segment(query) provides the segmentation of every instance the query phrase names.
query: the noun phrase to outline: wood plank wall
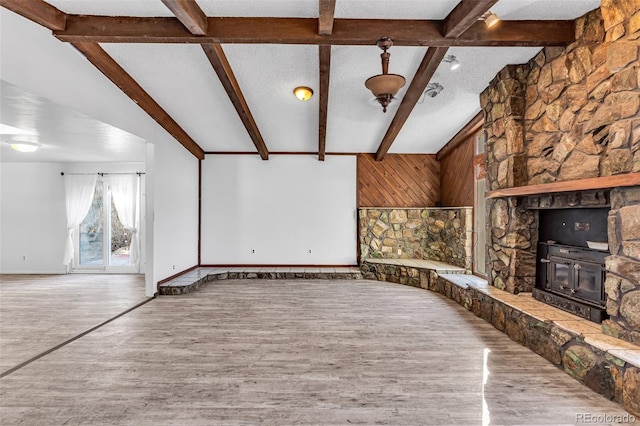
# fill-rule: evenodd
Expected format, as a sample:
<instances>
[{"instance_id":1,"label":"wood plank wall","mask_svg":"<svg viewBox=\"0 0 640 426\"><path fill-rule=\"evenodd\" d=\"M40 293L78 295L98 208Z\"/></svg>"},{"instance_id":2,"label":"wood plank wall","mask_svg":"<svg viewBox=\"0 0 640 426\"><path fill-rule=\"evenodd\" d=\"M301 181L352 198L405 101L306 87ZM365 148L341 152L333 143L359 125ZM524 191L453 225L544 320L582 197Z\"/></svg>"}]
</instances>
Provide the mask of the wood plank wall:
<instances>
[{"instance_id":1,"label":"wood plank wall","mask_svg":"<svg viewBox=\"0 0 640 426\"><path fill-rule=\"evenodd\" d=\"M442 205L447 207L474 206L474 182L473 169L474 145L475 133L463 142L446 156L441 162L441 195Z\"/></svg>"},{"instance_id":2,"label":"wood plank wall","mask_svg":"<svg viewBox=\"0 0 640 426\"><path fill-rule=\"evenodd\" d=\"M358 207L433 207L440 199L440 163L435 159L435 155L419 154L387 154L383 161L375 161L374 154L358 154L357 158L358 196Z\"/></svg>"}]
</instances>

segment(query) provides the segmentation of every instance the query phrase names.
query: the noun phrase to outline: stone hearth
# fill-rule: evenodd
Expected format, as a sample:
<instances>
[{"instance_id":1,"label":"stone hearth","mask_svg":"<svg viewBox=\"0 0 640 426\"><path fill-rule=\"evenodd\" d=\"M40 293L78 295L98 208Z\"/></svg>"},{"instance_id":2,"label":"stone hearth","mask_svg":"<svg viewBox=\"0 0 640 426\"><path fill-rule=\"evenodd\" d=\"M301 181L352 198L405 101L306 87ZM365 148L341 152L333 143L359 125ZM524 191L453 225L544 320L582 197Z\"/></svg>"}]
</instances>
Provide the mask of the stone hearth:
<instances>
[{"instance_id":1,"label":"stone hearth","mask_svg":"<svg viewBox=\"0 0 640 426\"><path fill-rule=\"evenodd\" d=\"M563 370L577 380L609 399L619 403L632 414L640 417L640 348L630 343L605 335L599 325L537 301L528 292L515 295L488 285L487 281L479 277L464 273L463 269L435 261L408 259L364 259L361 267L364 278L398 283L422 288L437 292L453 300L475 315L485 320L517 342L529 348Z\"/></svg>"}]
</instances>

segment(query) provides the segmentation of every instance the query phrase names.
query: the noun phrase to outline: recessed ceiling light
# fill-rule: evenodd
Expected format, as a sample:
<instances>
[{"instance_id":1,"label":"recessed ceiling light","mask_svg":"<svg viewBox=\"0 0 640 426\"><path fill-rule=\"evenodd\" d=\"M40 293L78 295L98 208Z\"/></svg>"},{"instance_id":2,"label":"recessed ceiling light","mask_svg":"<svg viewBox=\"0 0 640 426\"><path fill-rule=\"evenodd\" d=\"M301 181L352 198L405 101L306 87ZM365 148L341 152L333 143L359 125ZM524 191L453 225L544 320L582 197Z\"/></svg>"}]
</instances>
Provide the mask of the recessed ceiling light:
<instances>
[{"instance_id":1,"label":"recessed ceiling light","mask_svg":"<svg viewBox=\"0 0 640 426\"><path fill-rule=\"evenodd\" d=\"M14 142L10 142L11 147L15 150L21 152L32 152L36 151L39 147L40 145L36 143L28 142L16 141Z\"/></svg>"},{"instance_id":2,"label":"recessed ceiling light","mask_svg":"<svg viewBox=\"0 0 640 426\"><path fill-rule=\"evenodd\" d=\"M432 82L434 83L428 83L427 88L424 93L427 96L433 98L437 96L444 88L441 84L437 82Z\"/></svg>"},{"instance_id":3,"label":"recessed ceiling light","mask_svg":"<svg viewBox=\"0 0 640 426\"><path fill-rule=\"evenodd\" d=\"M299 86L294 89L293 92L297 99L301 101L305 101L309 100L312 96L314 91L310 88L305 86Z\"/></svg>"},{"instance_id":4,"label":"recessed ceiling light","mask_svg":"<svg viewBox=\"0 0 640 426\"><path fill-rule=\"evenodd\" d=\"M455 55L447 55L443 58L443 62L449 63L450 64L450 68L453 72L454 71L460 68L460 63Z\"/></svg>"}]
</instances>

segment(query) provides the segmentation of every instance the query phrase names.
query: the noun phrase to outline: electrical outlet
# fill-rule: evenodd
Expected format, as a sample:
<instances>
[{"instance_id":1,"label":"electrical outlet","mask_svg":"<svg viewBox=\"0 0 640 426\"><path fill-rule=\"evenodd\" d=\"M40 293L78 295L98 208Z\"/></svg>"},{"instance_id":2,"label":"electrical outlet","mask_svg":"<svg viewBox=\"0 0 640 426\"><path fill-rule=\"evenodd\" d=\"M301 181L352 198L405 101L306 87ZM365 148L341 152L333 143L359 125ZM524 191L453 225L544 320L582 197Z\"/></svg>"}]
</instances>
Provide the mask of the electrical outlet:
<instances>
[{"instance_id":1,"label":"electrical outlet","mask_svg":"<svg viewBox=\"0 0 640 426\"><path fill-rule=\"evenodd\" d=\"M254 254L255 254L255 249L251 249L251 253Z\"/></svg>"},{"instance_id":2,"label":"electrical outlet","mask_svg":"<svg viewBox=\"0 0 640 426\"><path fill-rule=\"evenodd\" d=\"M27 260L27 256L25 255L23 255L22 258L23 261L26 261Z\"/></svg>"},{"instance_id":3,"label":"electrical outlet","mask_svg":"<svg viewBox=\"0 0 640 426\"><path fill-rule=\"evenodd\" d=\"M173 264L172 269L175 270L175 265L174 266Z\"/></svg>"},{"instance_id":4,"label":"electrical outlet","mask_svg":"<svg viewBox=\"0 0 640 426\"><path fill-rule=\"evenodd\" d=\"M308 254L311 254L312 253L312 249L308 249Z\"/></svg>"}]
</instances>

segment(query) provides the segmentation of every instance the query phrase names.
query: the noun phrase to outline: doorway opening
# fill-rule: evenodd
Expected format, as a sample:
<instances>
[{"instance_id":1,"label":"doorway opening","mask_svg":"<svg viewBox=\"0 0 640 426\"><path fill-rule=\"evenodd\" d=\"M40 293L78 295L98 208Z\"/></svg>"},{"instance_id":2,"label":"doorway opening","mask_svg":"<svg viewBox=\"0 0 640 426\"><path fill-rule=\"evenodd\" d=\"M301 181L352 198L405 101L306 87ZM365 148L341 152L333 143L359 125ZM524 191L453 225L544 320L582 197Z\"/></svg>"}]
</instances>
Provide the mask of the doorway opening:
<instances>
[{"instance_id":1,"label":"doorway opening","mask_svg":"<svg viewBox=\"0 0 640 426\"><path fill-rule=\"evenodd\" d=\"M81 272L140 273L140 261L134 259L131 252L133 232L122 224L115 205L108 176L99 176L97 180L93 200L89 211L75 233L75 252L78 254L74 262L74 271ZM140 199L138 195L135 208L136 216L135 223L140 223ZM137 194L142 193L138 189Z\"/></svg>"}]
</instances>

